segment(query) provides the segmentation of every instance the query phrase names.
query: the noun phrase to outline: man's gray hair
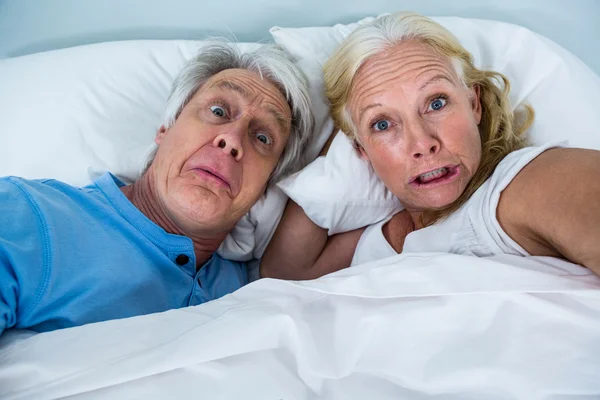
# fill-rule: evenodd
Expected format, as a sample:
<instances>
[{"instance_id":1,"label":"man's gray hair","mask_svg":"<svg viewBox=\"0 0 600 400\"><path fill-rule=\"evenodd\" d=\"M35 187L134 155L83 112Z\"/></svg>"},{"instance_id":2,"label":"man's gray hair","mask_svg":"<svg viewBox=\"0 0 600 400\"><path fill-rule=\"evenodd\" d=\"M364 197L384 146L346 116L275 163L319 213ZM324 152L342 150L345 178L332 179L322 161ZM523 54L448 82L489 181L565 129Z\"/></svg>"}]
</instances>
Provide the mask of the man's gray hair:
<instances>
[{"instance_id":1,"label":"man's gray hair","mask_svg":"<svg viewBox=\"0 0 600 400\"><path fill-rule=\"evenodd\" d=\"M163 123L167 129L172 126L184 108L202 86L206 82L213 76L226 69L243 69L257 73L264 79L268 80L278 88L286 99L292 113L291 128L289 138L278 163L269 180L269 185L276 183L288 175L297 171L305 165L305 152L314 127L314 123L308 90L308 82L306 77L277 45L271 44L265 44L252 51L243 53L235 44L219 40L215 40L202 47L199 54L187 63L174 82L166 106ZM146 169L150 165L156 153L157 148L151 153Z\"/></svg>"}]
</instances>

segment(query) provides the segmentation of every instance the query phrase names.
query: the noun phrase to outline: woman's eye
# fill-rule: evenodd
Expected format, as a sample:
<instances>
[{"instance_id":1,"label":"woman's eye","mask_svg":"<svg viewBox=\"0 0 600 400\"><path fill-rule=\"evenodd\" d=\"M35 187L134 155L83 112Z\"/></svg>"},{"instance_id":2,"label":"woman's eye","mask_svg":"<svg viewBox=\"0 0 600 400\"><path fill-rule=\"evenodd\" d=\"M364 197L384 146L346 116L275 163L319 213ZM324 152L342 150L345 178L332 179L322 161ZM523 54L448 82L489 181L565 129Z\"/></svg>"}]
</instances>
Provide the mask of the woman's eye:
<instances>
[{"instance_id":1,"label":"woman's eye","mask_svg":"<svg viewBox=\"0 0 600 400\"><path fill-rule=\"evenodd\" d=\"M220 106L214 105L210 107L211 112L216 116L219 117L224 117L226 116L226 112L224 108Z\"/></svg>"},{"instance_id":2,"label":"woman's eye","mask_svg":"<svg viewBox=\"0 0 600 400\"><path fill-rule=\"evenodd\" d=\"M438 97L431 102L429 106L428 111L436 111L441 109L442 108L446 105L447 101L445 98L439 97Z\"/></svg>"},{"instance_id":3,"label":"woman's eye","mask_svg":"<svg viewBox=\"0 0 600 400\"><path fill-rule=\"evenodd\" d=\"M389 121L385 120L380 120L376 122L371 126L377 131L384 131L388 130L390 125Z\"/></svg>"},{"instance_id":4,"label":"woman's eye","mask_svg":"<svg viewBox=\"0 0 600 400\"><path fill-rule=\"evenodd\" d=\"M257 140L258 140L264 144L268 145L272 144L272 142L271 138L267 135L262 133L257 133L256 136Z\"/></svg>"}]
</instances>

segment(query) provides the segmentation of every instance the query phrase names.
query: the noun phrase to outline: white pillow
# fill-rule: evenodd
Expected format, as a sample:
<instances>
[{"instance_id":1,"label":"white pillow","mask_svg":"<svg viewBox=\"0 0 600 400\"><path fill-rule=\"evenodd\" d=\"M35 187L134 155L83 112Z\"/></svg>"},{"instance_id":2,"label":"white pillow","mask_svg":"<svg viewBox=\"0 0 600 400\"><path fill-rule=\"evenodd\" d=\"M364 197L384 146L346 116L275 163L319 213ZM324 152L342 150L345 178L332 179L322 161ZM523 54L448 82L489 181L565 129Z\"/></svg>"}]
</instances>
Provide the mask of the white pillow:
<instances>
[{"instance_id":1,"label":"white pillow","mask_svg":"<svg viewBox=\"0 0 600 400\"><path fill-rule=\"evenodd\" d=\"M533 105L537 118L528 133L529 140L535 145L557 140L568 140L571 146L595 149L600 149L600 114L594 101L600 91L600 78L575 56L548 39L521 27L501 22L453 17L434 17L433 19L451 31L472 54L478 68L498 71L507 76L511 83L510 98L513 108L525 103ZM402 208L391 199L391 195L369 167L349 145L349 141L336 138L326 157L317 159L305 169L281 182L279 186L304 209L310 219L318 225L329 230L330 234L351 230L386 219ZM275 41L293 56L299 67L308 75L313 87L322 89L312 93L315 108L322 107L321 113L317 115L316 128L323 137L331 132L332 121L325 111L327 103L322 90L324 86L322 66L341 41L356 27L373 19L367 18L356 23L331 27L289 28L273 27L270 31Z\"/></svg>"},{"instance_id":2,"label":"white pillow","mask_svg":"<svg viewBox=\"0 0 600 400\"><path fill-rule=\"evenodd\" d=\"M2 113L2 129L0 133L0 176L13 175L29 178L55 178L77 186L89 184L98 174L109 170L127 182L131 182L138 178L158 128L162 123L163 113L172 82L186 61L196 54L203 44L198 41L127 41L90 45L0 60L0 109ZM287 197L277 188L272 188L237 225L217 252L228 259L244 261L261 256L284 208ZM245 51L257 48L259 44L239 43L240 50Z\"/></svg>"},{"instance_id":3,"label":"white pillow","mask_svg":"<svg viewBox=\"0 0 600 400\"><path fill-rule=\"evenodd\" d=\"M328 234L332 235L375 223L374 217L379 218L393 215L403 208L397 197L393 195L377 177L373 169L368 162L359 156L351 141L340 130L333 141L326 157L319 157L303 170L281 181L278 185L287 195L303 208L311 220L319 226L328 229Z\"/></svg>"}]
</instances>

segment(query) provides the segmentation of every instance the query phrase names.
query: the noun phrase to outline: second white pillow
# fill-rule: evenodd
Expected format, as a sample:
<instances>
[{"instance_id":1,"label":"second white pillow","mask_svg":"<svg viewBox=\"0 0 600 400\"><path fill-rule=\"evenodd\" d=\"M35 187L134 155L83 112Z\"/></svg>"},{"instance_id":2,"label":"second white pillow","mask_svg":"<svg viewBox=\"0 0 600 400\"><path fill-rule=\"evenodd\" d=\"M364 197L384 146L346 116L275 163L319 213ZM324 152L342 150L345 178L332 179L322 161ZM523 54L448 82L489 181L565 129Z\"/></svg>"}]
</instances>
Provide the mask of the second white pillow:
<instances>
[{"instance_id":1,"label":"second white pillow","mask_svg":"<svg viewBox=\"0 0 600 400\"><path fill-rule=\"evenodd\" d=\"M318 158L303 170L281 181L278 185L287 195L303 208L308 217L317 225L328 230L329 235L335 234L356 229L380 221L393 215L403 209L397 197L393 195L377 177L369 163L359 155L349 138L340 131L334 139L326 156Z\"/></svg>"}]
</instances>

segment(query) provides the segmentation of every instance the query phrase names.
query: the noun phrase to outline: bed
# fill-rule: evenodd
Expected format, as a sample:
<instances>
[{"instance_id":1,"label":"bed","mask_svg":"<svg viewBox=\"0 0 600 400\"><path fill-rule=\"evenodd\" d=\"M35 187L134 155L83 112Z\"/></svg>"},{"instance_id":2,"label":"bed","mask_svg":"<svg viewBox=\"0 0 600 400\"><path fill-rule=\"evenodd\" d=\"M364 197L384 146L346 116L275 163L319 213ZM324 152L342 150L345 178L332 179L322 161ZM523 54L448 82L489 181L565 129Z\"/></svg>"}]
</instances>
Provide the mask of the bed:
<instances>
[{"instance_id":1,"label":"bed","mask_svg":"<svg viewBox=\"0 0 600 400\"><path fill-rule=\"evenodd\" d=\"M7 399L75 399L134 398L155 399L193 397L211 399L401 399L594 399L600 395L599 363L600 355L600 279L584 268L548 258L527 259L511 256L483 259L455 255L425 254L403 255L353 268L310 282L259 280L224 298L196 307L29 336L5 338L0 355L0 397Z\"/></svg>"},{"instance_id":2,"label":"bed","mask_svg":"<svg viewBox=\"0 0 600 400\"><path fill-rule=\"evenodd\" d=\"M405 254L340 271L314 281L298 282L256 278L256 267L287 199L276 187L242 221L219 251L233 258L252 262L256 281L231 294L200 306L38 334L30 331L9 331L0 338L0 399L133 399L154 399L194 397L210 399L600 399L600 278L581 266L548 257L500 256L481 258L439 253ZM245 49L273 40L284 46L319 88L317 50L302 54L311 43L323 54L329 44L320 36L326 26L328 38L338 38L362 17L406 7L429 15L456 16L468 19L440 18L463 33L480 64L500 69L516 84L511 99L516 104L532 101L539 119L531 133L534 142L561 139L567 129L577 146L600 149L600 118L591 99L600 92L599 4L589 0L572 4L533 1L527 10L518 2L430 2L425 3L377 1L362 5L334 2L323 5L320 15L306 11L320 3L233 2L231 15L216 19L208 16L218 13L217 4L202 6L181 0L167 7L158 1L117 6L117 1L83 5L69 0L56 1L52 6L0 0L0 65L0 102L5 129L0 138L0 175L11 174L34 178L50 175L80 186L107 169L130 181L136 179L157 126L171 82L181 65L204 45L201 39L213 33L233 34ZM318 133L309 150L314 159L327 136ZM317 132L331 130L325 114L317 116ZM558 117L557 109L578 116L576 130L571 120ZM102 20L121 6L120 17ZM26 110L37 110L33 119ZM306 41L298 47L296 37Z\"/></svg>"}]
</instances>

